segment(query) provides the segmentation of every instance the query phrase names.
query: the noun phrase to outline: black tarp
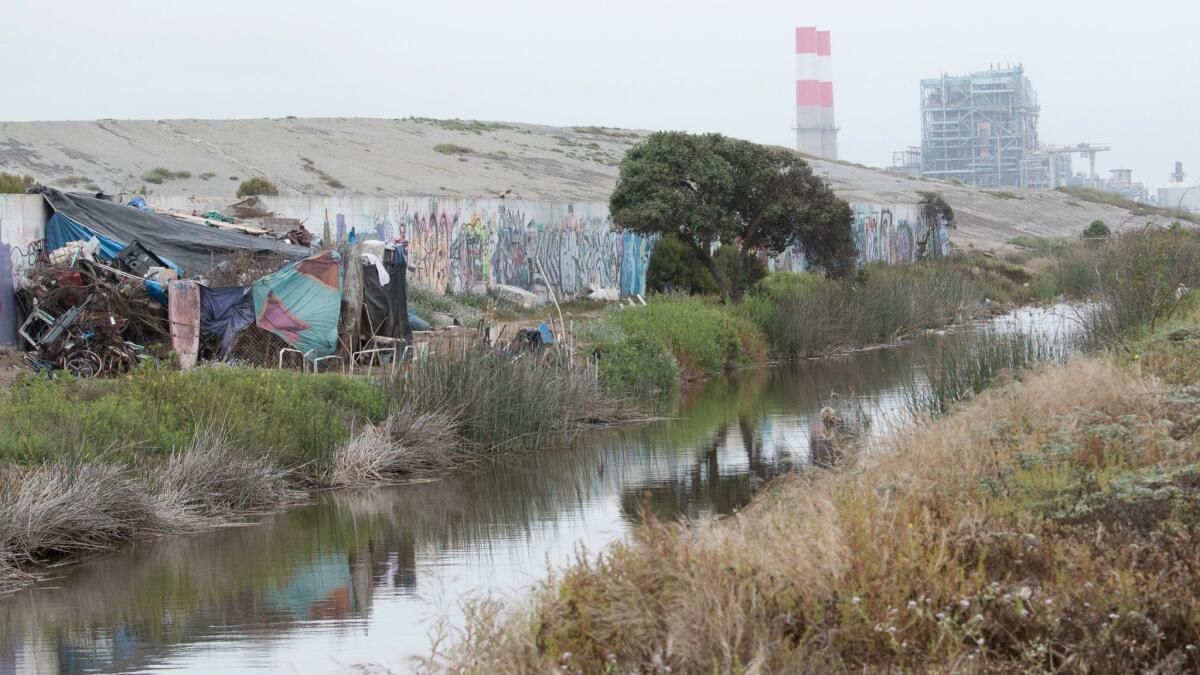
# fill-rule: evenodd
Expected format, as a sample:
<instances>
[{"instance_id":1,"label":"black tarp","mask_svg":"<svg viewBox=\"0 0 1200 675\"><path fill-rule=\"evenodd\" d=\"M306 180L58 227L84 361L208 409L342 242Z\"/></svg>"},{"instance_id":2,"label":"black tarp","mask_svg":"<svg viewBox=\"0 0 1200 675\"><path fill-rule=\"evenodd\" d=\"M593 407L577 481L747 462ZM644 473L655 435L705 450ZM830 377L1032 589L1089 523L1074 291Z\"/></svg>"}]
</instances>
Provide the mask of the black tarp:
<instances>
[{"instance_id":1,"label":"black tarp","mask_svg":"<svg viewBox=\"0 0 1200 675\"><path fill-rule=\"evenodd\" d=\"M137 241L157 255L173 262L191 275L204 274L230 253L243 250L255 254L277 254L293 260L309 256L309 249L265 237L257 237L181 220L76 193L65 193L49 187L39 186L30 190L42 195L54 211L102 236L118 241L125 245Z\"/></svg>"},{"instance_id":2,"label":"black tarp","mask_svg":"<svg viewBox=\"0 0 1200 675\"><path fill-rule=\"evenodd\" d=\"M200 330L202 335L215 335L223 338L218 353L218 358L224 358L236 334L255 323L255 316L252 296L248 288L235 287L229 288L209 288L202 285L200 289L201 314L200 319Z\"/></svg>"},{"instance_id":3,"label":"black tarp","mask_svg":"<svg viewBox=\"0 0 1200 675\"><path fill-rule=\"evenodd\" d=\"M381 286L376 267L372 264L364 264L363 269L364 310L365 320L364 333L373 335L411 340L412 333L408 321L408 315L406 273L406 262L402 250L397 250L395 255L386 255L384 265L390 277L389 285Z\"/></svg>"}]
</instances>

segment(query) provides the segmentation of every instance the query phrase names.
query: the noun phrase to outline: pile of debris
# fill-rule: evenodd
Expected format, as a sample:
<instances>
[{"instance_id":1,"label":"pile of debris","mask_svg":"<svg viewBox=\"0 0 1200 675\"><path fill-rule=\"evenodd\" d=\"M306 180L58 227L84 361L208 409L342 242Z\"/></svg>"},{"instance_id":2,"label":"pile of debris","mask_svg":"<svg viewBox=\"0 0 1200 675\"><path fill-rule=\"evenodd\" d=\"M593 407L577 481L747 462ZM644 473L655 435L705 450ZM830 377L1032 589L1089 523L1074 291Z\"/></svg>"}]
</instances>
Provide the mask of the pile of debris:
<instances>
[{"instance_id":1,"label":"pile of debris","mask_svg":"<svg viewBox=\"0 0 1200 675\"><path fill-rule=\"evenodd\" d=\"M302 368L314 370L329 358L352 364L362 357L395 363L412 340L407 318L406 261L402 247L381 242L343 243L339 250L312 251L308 232L300 225L281 238L216 211L197 216L157 211L140 199L127 204L37 186L29 191L42 194L53 211L44 237L23 261L15 289L25 361L38 372L68 372L78 377L114 376L127 371L143 360L172 357L185 369L204 359L242 359L257 365L281 365L289 352Z\"/></svg>"}]
</instances>

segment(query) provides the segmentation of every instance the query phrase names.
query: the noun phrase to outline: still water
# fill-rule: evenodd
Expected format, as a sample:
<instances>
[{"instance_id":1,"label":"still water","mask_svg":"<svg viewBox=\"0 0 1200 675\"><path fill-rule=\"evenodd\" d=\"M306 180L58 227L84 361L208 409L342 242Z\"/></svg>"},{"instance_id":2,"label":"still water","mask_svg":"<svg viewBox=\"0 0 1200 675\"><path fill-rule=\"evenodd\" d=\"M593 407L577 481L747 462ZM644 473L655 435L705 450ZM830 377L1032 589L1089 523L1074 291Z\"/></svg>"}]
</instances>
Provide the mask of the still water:
<instances>
[{"instance_id":1,"label":"still water","mask_svg":"<svg viewBox=\"0 0 1200 675\"><path fill-rule=\"evenodd\" d=\"M831 393L857 395L877 436L906 422L903 403L928 362L956 335L927 335L902 347L739 372L684 395L671 419L628 430L589 433L572 449L498 459L473 473L436 482L320 494L310 505L257 520L252 524L156 542L59 568L56 575L0 601L0 672L338 672L362 663L407 672L413 655L426 654L437 625L461 623L463 601L488 595L518 600L552 570L625 536L646 511L663 518L695 518L730 513L746 504L757 488L778 474L807 464L821 430L819 411ZM1071 331L1073 311L1029 310L994 321L1003 330L1035 331L1051 338Z\"/></svg>"}]
</instances>

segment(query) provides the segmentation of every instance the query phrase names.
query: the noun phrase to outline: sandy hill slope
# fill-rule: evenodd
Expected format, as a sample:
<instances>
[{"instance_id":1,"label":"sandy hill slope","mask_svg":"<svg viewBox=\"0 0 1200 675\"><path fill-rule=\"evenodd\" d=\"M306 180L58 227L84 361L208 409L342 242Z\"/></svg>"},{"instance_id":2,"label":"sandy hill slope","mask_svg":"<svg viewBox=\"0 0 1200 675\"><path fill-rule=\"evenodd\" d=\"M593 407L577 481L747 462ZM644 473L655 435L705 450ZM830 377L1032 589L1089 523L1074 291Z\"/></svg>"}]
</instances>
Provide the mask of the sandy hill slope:
<instances>
[{"instance_id":1,"label":"sandy hill slope","mask_svg":"<svg viewBox=\"0 0 1200 675\"><path fill-rule=\"evenodd\" d=\"M566 127L454 120L339 118L121 121L0 122L0 170L32 175L40 181L63 188L131 192L146 187L153 194L232 198L240 180L260 175L276 183L285 194L422 195L492 197L503 194L530 199L605 200L616 181L618 163L626 150L649 132L597 127ZM1059 236L1077 235L1092 219L1102 219L1111 225L1125 222L1131 214L1121 208L1079 201L1057 191L984 191L894 174L854 164L811 159L812 164L848 200L887 204L917 202L921 190L941 191L957 213L959 245L993 248L1020 234Z\"/></svg>"}]
</instances>

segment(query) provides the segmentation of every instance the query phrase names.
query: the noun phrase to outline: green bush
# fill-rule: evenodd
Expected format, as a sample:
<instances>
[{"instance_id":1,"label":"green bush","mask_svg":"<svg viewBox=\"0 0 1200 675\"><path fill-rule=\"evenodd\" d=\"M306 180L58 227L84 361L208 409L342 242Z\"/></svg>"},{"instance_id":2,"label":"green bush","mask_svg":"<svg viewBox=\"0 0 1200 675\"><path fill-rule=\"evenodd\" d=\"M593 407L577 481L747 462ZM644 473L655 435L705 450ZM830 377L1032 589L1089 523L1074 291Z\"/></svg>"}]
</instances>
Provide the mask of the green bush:
<instances>
[{"instance_id":1,"label":"green bush","mask_svg":"<svg viewBox=\"0 0 1200 675\"><path fill-rule=\"evenodd\" d=\"M35 181L33 177L28 175L22 176L5 172L0 172L0 194L22 194L26 192L27 188L33 185Z\"/></svg>"},{"instance_id":2,"label":"green bush","mask_svg":"<svg viewBox=\"0 0 1200 675\"><path fill-rule=\"evenodd\" d=\"M767 275L767 266L756 254L748 253L743 256L739 248L732 246L720 246L713 255L714 262L730 281L733 288L743 291L750 289ZM739 263L744 260L744 265Z\"/></svg>"},{"instance_id":3,"label":"green bush","mask_svg":"<svg viewBox=\"0 0 1200 675\"><path fill-rule=\"evenodd\" d=\"M596 361L600 381L605 390L626 398L648 399L673 394L677 389L680 374L678 364L665 344L643 335L631 336L614 321L607 319L596 319L584 322L576 329L576 337L587 344L587 350Z\"/></svg>"},{"instance_id":4,"label":"green bush","mask_svg":"<svg viewBox=\"0 0 1200 675\"><path fill-rule=\"evenodd\" d=\"M719 291L712 276L692 249L675 235L671 234L660 238L655 244L647 266L647 288L652 291L662 293L678 291L693 294L714 294Z\"/></svg>"},{"instance_id":5,"label":"green bush","mask_svg":"<svg viewBox=\"0 0 1200 675\"><path fill-rule=\"evenodd\" d=\"M1083 232L1083 237L1088 238L1102 238L1107 237L1111 234L1110 230L1103 220L1097 219L1088 225Z\"/></svg>"},{"instance_id":6,"label":"green bush","mask_svg":"<svg viewBox=\"0 0 1200 675\"><path fill-rule=\"evenodd\" d=\"M433 147L434 151L441 154L454 155L473 154L474 151L468 147L452 143L440 143Z\"/></svg>"},{"instance_id":7,"label":"green bush","mask_svg":"<svg viewBox=\"0 0 1200 675\"><path fill-rule=\"evenodd\" d=\"M190 171L174 171L161 167L156 167L147 172L142 175L141 179L145 182L159 185L168 180L183 179L190 178L192 175Z\"/></svg>"},{"instance_id":8,"label":"green bush","mask_svg":"<svg viewBox=\"0 0 1200 675\"><path fill-rule=\"evenodd\" d=\"M673 234L669 234L656 241L647 269L647 287L654 292L684 292L694 295L711 295L719 292L719 287L712 274L699 258L693 249ZM751 288L767 275L767 267L755 254L746 254L744 269L738 265L742 257L739 249L734 246L720 246L713 255L713 261L729 279L733 287L744 291Z\"/></svg>"},{"instance_id":9,"label":"green bush","mask_svg":"<svg viewBox=\"0 0 1200 675\"><path fill-rule=\"evenodd\" d=\"M632 338L645 338L664 345L671 351L683 372L692 376L718 373L729 367L759 360L765 350L762 338L753 325L736 317L728 308L701 299L682 296L657 296L646 306L613 311L612 320Z\"/></svg>"},{"instance_id":10,"label":"green bush","mask_svg":"<svg viewBox=\"0 0 1200 675\"><path fill-rule=\"evenodd\" d=\"M261 177L253 177L242 182L237 189L236 194L239 197L256 196L275 196L279 194L278 187L270 181Z\"/></svg>"}]
</instances>

